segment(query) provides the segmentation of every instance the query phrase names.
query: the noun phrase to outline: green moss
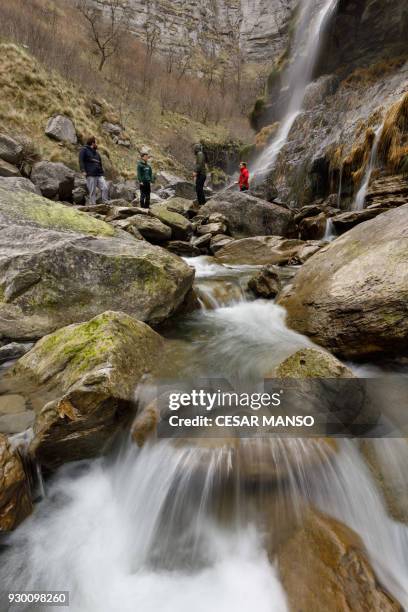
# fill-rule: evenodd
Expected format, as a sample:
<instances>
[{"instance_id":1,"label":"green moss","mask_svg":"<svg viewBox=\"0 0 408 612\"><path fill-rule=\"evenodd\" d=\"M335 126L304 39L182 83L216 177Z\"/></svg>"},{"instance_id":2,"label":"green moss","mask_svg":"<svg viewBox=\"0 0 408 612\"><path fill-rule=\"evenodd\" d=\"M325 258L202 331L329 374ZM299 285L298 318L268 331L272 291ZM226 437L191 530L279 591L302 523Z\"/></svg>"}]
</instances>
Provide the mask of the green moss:
<instances>
[{"instance_id":1,"label":"green moss","mask_svg":"<svg viewBox=\"0 0 408 612\"><path fill-rule=\"evenodd\" d=\"M260 126L259 122L264 112L266 104L265 98L262 97L257 99L251 112L249 116L249 120L252 128L258 131Z\"/></svg>"},{"instance_id":2,"label":"green moss","mask_svg":"<svg viewBox=\"0 0 408 612\"><path fill-rule=\"evenodd\" d=\"M32 193L24 191L10 191L0 187L0 213L18 222L31 224L46 228L67 231L73 231L86 234L105 236L110 236L114 235L114 228L105 222L98 220L87 214L65 205L56 202L52 202L42 197Z\"/></svg>"}]
</instances>

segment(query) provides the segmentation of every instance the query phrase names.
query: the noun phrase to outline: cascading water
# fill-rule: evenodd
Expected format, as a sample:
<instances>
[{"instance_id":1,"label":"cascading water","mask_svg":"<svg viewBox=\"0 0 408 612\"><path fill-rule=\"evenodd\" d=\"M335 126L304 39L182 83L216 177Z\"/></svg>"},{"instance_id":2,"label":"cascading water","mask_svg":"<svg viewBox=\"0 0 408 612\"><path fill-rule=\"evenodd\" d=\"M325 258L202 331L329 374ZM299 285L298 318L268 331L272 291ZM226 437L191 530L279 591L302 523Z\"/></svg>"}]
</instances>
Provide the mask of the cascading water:
<instances>
[{"instance_id":1,"label":"cascading water","mask_svg":"<svg viewBox=\"0 0 408 612\"><path fill-rule=\"evenodd\" d=\"M369 161L364 175L362 183L356 195L352 208L355 210L363 210L371 177L377 161L377 156L379 144L384 125L383 123L376 129L372 148Z\"/></svg>"},{"instance_id":2,"label":"cascading water","mask_svg":"<svg viewBox=\"0 0 408 612\"><path fill-rule=\"evenodd\" d=\"M338 0L324 0L321 4L315 0L301 0L300 12L293 44L294 53L287 72L284 76L286 82L284 86L288 92L289 102L286 115L282 118L278 132L273 140L258 159L252 169L252 173L258 176L264 174L272 169L280 152L286 143L290 132L297 118L301 111L305 95L306 89L312 78L325 30L337 6Z\"/></svg>"},{"instance_id":3,"label":"cascading water","mask_svg":"<svg viewBox=\"0 0 408 612\"><path fill-rule=\"evenodd\" d=\"M328 242L332 242L336 237L335 229L334 226L333 222L331 218L327 218L326 222L326 226L325 233L323 239L324 240Z\"/></svg>"},{"instance_id":4,"label":"cascading water","mask_svg":"<svg viewBox=\"0 0 408 612\"><path fill-rule=\"evenodd\" d=\"M141 451L127 441L107 458L64 466L47 485L47 496L19 529L8 538L1 553L0 580L3 590L69 590L71 612L192 612L248 612L256 607L259 612L288 612L286 596L273 563L278 544L299 525L306 507L315 506L349 525L362 537L379 578L404 606L408 606L407 580L408 572L408 528L390 519L376 485L359 452L357 442L339 441L336 446L307 439L253 439L243 440L150 441ZM285 327L285 311L271 301L247 301L243 298L212 310L202 310L183 321L181 330L187 365L195 364L197 372L250 382L263 377L296 349L313 346L308 339ZM202 257L189 261L197 268L197 285L224 277L238 281L249 270L226 268ZM381 456L385 464L390 453L399 466L405 465L406 453L397 461L401 449L391 439ZM182 379L188 369L177 372Z\"/></svg>"}]
</instances>

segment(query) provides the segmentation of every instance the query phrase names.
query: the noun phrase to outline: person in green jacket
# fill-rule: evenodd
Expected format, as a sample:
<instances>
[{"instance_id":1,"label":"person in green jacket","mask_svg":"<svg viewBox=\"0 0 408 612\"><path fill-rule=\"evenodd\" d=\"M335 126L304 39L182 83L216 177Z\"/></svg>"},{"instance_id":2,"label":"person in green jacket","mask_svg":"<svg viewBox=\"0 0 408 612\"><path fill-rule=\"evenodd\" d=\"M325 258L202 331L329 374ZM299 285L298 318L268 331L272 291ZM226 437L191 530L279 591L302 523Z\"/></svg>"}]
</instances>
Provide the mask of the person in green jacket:
<instances>
[{"instance_id":1,"label":"person in green jacket","mask_svg":"<svg viewBox=\"0 0 408 612\"><path fill-rule=\"evenodd\" d=\"M140 204L142 208L149 208L150 204L151 184L154 180L153 172L151 166L148 162L149 158L149 154L146 152L141 152L141 158L138 163L137 168L137 178L140 184Z\"/></svg>"}]
</instances>

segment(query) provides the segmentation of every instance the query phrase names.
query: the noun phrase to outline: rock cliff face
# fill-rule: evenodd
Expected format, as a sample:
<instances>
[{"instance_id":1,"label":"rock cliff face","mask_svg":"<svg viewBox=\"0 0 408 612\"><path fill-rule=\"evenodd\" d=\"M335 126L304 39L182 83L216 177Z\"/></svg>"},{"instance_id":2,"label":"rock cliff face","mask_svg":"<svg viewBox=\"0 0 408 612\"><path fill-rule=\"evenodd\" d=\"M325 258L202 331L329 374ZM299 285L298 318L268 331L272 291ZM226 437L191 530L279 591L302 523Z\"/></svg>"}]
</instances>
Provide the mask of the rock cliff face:
<instances>
[{"instance_id":1,"label":"rock cliff face","mask_svg":"<svg viewBox=\"0 0 408 612\"><path fill-rule=\"evenodd\" d=\"M275 188L273 193L294 206L306 204L320 197L326 198L332 193L341 194L339 201L344 209L349 207L361 184L369 161L375 132L386 119L386 128L379 148L377 165L381 171L400 172L404 162L403 155L408 132L403 124L405 120L404 99L408 89L408 6L403 0L339 0L334 17L328 29L315 70L314 79L306 91L302 110L293 125L285 145L281 151L269 180ZM286 62L276 61L274 72L269 80L266 98L256 109L256 128L261 131L257 139L264 147L266 134L267 143L273 139L275 123L281 121L287 106L287 92L282 86ZM394 138L395 150L391 152L387 140L392 139L393 124L398 128L398 137ZM399 113L391 109L398 104L402 107Z\"/></svg>"},{"instance_id":2,"label":"rock cliff face","mask_svg":"<svg viewBox=\"0 0 408 612\"><path fill-rule=\"evenodd\" d=\"M287 30L292 9L295 4L295 0L171 0L152 0L148 2L144 0L130 0L134 13L132 24L134 32L145 41L147 24L151 24L158 29L159 35L158 47L165 52L176 49L185 50L195 45L207 50L224 51L230 50L232 45L239 44L246 59L250 61L261 62L272 59L276 53L280 53L286 44Z\"/></svg>"}]
</instances>

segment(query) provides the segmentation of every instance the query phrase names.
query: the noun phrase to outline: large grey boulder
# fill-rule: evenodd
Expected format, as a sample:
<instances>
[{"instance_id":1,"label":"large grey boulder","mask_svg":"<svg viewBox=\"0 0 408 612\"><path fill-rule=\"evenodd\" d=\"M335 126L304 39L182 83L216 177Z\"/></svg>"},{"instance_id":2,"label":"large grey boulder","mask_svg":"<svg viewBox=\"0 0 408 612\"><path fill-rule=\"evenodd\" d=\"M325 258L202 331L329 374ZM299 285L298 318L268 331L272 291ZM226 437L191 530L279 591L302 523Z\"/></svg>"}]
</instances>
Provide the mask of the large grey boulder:
<instances>
[{"instance_id":1,"label":"large grey boulder","mask_svg":"<svg viewBox=\"0 0 408 612\"><path fill-rule=\"evenodd\" d=\"M51 138L58 141L63 142L67 142L71 144L77 144L77 137L75 127L72 121L69 117L62 115L57 115L50 118L47 123L45 130L45 134Z\"/></svg>"},{"instance_id":2,"label":"large grey boulder","mask_svg":"<svg viewBox=\"0 0 408 612\"><path fill-rule=\"evenodd\" d=\"M10 190L22 190L41 195L41 190L28 179L23 177L0 177L0 187Z\"/></svg>"},{"instance_id":3,"label":"large grey boulder","mask_svg":"<svg viewBox=\"0 0 408 612\"><path fill-rule=\"evenodd\" d=\"M34 164L31 175L31 180L40 190L43 196L50 199L59 200L71 200L74 187L75 172L62 163L56 162L42 161Z\"/></svg>"},{"instance_id":4,"label":"large grey boulder","mask_svg":"<svg viewBox=\"0 0 408 612\"><path fill-rule=\"evenodd\" d=\"M11 164L17 165L22 162L23 152L23 145L14 139L9 136L4 134L0 134L0 159L1 159Z\"/></svg>"},{"instance_id":5,"label":"large grey boulder","mask_svg":"<svg viewBox=\"0 0 408 612\"><path fill-rule=\"evenodd\" d=\"M111 183L109 187L109 198L112 200L118 199L122 199L130 203L134 200L137 194L139 187L135 180L128 180L123 182Z\"/></svg>"},{"instance_id":6,"label":"large grey boulder","mask_svg":"<svg viewBox=\"0 0 408 612\"><path fill-rule=\"evenodd\" d=\"M294 235L294 229L293 216L291 212L285 208L280 206L252 196L245 193L235 192L226 192L216 196L209 201L200 210L200 215L209 215L215 212L221 213L227 219L229 231L232 236L239 238L253 236L277 235L290 237Z\"/></svg>"},{"instance_id":7,"label":"large grey boulder","mask_svg":"<svg viewBox=\"0 0 408 612\"><path fill-rule=\"evenodd\" d=\"M143 321L157 323L165 319L178 309L191 287L194 274L193 270L177 257L158 247L139 240L71 207L49 201L34 194L22 191L11 191L0 189L0 337L15 339L37 338L67 324L83 321L107 310L121 310Z\"/></svg>"},{"instance_id":8,"label":"large grey boulder","mask_svg":"<svg viewBox=\"0 0 408 612\"><path fill-rule=\"evenodd\" d=\"M19 171L17 167L8 162L1 159L0 160L0 177L17 177L21 176Z\"/></svg>"},{"instance_id":9,"label":"large grey boulder","mask_svg":"<svg viewBox=\"0 0 408 612\"><path fill-rule=\"evenodd\" d=\"M408 204L357 226L314 255L303 267L296 277L292 286L282 293L279 302L288 310L288 324L293 328L312 337L316 342L347 358L364 357L385 354L394 354L407 349L408 340Z\"/></svg>"}]
</instances>

